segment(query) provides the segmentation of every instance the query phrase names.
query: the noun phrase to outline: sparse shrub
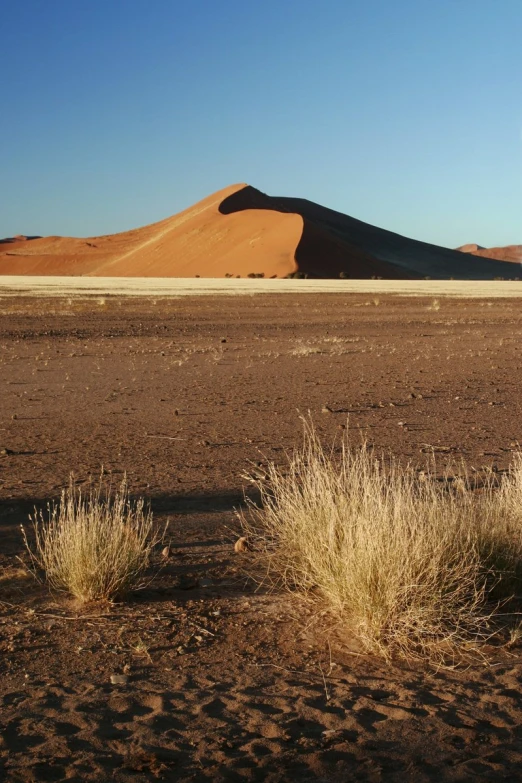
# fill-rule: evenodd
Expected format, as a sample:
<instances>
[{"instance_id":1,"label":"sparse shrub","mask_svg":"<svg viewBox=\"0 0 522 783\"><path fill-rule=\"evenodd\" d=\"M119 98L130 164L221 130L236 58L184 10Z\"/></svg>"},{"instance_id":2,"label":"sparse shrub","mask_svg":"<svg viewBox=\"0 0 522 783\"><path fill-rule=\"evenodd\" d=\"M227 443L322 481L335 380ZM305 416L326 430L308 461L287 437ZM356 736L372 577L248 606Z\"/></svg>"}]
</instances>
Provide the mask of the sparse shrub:
<instances>
[{"instance_id":1,"label":"sparse shrub","mask_svg":"<svg viewBox=\"0 0 522 783\"><path fill-rule=\"evenodd\" d=\"M263 272L259 273L254 273L252 272L247 274L247 277L253 279L260 278L264 278L264 276L265 276Z\"/></svg>"},{"instance_id":2,"label":"sparse shrub","mask_svg":"<svg viewBox=\"0 0 522 783\"><path fill-rule=\"evenodd\" d=\"M116 490L101 477L97 486L91 486L86 495L74 485L72 477L68 489L63 491L59 502L50 504L46 514L39 510L30 516L34 537L33 544L22 525L22 534L35 572L42 569L51 588L69 593L83 602L98 600L111 600L123 597L130 589L138 587L149 564L153 548L163 538L154 531L152 513L145 506L143 498L133 502L129 498L125 477Z\"/></svg>"},{"instance_id":3,"label":"sparse shrub","mask_svg":"<svg viewBox=\"0 0 522 783\"><path fill-rule=\"evenodd\" d=\"M268 561L269 571L280 583L324 600L332 613L355 633L366 650L387 656L423 657L438 661L461 656L491 635L491 619L501 601L520 589L522 574L522 455L517 455L510 471L495 485L493 476L478 493L466 481L436 480L432 472L425 472L422 481L411 466L402 467L391 457L383 462L368 447L352 448L345 441L338 460L325 453L311 425L306 425L303 447L294 451L285 472L270 464L267 480L252 479L261 495L261 506L251 502L241 517L246 536Z\"/></svg>"}]
</instances>

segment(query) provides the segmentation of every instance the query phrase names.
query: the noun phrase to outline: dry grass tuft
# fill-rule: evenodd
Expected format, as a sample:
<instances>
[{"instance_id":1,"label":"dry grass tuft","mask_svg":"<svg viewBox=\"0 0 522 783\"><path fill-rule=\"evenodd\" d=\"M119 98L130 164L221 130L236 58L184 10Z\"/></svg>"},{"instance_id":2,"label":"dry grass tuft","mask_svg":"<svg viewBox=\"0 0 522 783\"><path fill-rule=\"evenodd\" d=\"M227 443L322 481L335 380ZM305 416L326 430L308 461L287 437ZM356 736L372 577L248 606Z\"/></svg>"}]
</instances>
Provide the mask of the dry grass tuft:
<instances>
[{"instance_id":1,"label":"dry grass tuft","mask_svg":"<svg viewBox=\"0 0 522 783\"><path fill-rule=\"evenodd\" d=\"M97 486L91 486L86 495L71 482L68 489L63 491L60 502L48 506L46 515L37 511L31 516L34 538L32 545L22 525L22 533L35 573L41 568L51 588L69 593L81 601L110 600L121 598L131 589L139 587L145 572L149 565L153 549L162 537L154 530L152 514L145 506L143 499L134 502L129 499L126 478L116 490L101 477Z\"/></svg>"},{"instance_id":2,"label":"dry grass tuft","mask_svg":"<svg viewBox=\"0 0 522 783\"><path fill-rule=\"evenodd\" d=\"M512 469L495 482L494 476L477 492L466 479L456 489L450 479L437 480L429 469L421 482L411 466L402 467L392 458L382 462L369 447L351 448L345 441L338 460L325 453L310 423L305 425L304 445L293 453L285 472L271 464L266 481L253 480L261 495L261 506L250 502L248 511L241 515L245 535L268 560L269 574L288 587L318 594L338 618L349 625L367 651L389 656L396 654L442 661L461 657L466 651L477 650L492 633L492 619L500 602L519 589L522 572L522 455L516 454Z\"/></svg>"}]
</instances>

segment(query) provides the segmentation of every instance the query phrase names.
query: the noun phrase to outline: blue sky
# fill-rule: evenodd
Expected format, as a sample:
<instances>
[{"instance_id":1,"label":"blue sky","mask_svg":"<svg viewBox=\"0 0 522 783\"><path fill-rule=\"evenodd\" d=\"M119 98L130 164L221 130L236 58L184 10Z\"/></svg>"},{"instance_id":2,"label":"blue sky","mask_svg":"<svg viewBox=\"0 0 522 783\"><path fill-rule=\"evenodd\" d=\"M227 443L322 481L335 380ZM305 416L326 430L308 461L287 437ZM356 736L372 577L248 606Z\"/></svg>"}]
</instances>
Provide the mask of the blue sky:
<instances>
[{"instance_id":1,"label":"blue sky","mask_svg":"<svg viewBox=\"0 0 522 783\"><path fill-rule=\"evenodd\" d=\"M0 193L0 237L20 233L88 236L125 230L165 218L228 184L245 181L272 195L305 197L390 230L449 247L471 241L488 246L522 242L522 0L265 0L257 3L233 0L0 0L2 26L0 147L2 182Z\"/></svg>"}]
</instances>

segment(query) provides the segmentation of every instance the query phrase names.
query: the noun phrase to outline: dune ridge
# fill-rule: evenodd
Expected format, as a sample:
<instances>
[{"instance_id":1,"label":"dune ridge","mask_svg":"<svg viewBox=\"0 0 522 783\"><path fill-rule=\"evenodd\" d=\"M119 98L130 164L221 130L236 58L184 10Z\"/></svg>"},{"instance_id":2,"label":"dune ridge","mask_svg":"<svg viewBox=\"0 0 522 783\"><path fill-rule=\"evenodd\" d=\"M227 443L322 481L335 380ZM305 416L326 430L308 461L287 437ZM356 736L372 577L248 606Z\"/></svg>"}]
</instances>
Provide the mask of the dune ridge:
<instances>
[{"instance_id":1,"label":"dune ridge","mask_svg":"<svg viewBox=\"0 0 522 783\"><path fill-rule=\"evenodd\" d=\"M461 252L414 240L374 226L304 199L269 196L241 182L220 190L176 215L146 226L117 234L85 238L55 236L36 238L19 236L4 240L0 249L0 275L140 277L210 278L260 276L267 278L302 277L325 278L382 279L466 279L485 280L497 277L512 278L515 271L512 261L499 253L497 258L487 257L481 250Z\"/></svg>"}]
</instances>

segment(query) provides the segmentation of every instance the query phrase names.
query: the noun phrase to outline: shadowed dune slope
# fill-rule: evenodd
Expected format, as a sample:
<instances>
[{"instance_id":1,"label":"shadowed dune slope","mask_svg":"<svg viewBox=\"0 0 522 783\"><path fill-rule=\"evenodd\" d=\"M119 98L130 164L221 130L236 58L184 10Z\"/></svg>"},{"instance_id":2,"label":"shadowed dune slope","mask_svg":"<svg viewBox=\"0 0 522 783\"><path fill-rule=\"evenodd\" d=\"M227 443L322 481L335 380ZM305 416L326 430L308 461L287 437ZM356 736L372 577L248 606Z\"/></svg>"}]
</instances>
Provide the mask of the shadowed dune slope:
<instances>
[{"instance_id":1,"label":"shadowed dune slope","mask_svg":"<svg viewBox=\"0 0 522 783\"><path fill-rule=\"evenodd\" d=\"M14 237L0 246L0 275L75 275L122 277L217 277L262 274L266 277L284 277L296 273L315 277L332 278L343 277L356 278L415 279L429 276L435 279L488 279L513 276L513 264L443 248L403 237L302 199L269 197L251 186L240 184L223 189L174 216L144 227L116 234L84 239L54 236L39 238Z\"/></svg>"},{"instance_id":2,"label":"shadowed dune slope","mask_svg":"<svg viewBox=\"0 0 522 783\"><path fill-rule=\"evenodd\" d=\"M398 276L404 278L431 277L435 279L491 279L502 276L507 278L514 277L513 265L509 263L473 256L431 244L411 239L387 230L382 229L303 199L277 198L276 201L289 210L302 215L303 219L312 221L326 230L349 242L382 263L392 265L399 271Z\"/></svg>"}]
</instances>

